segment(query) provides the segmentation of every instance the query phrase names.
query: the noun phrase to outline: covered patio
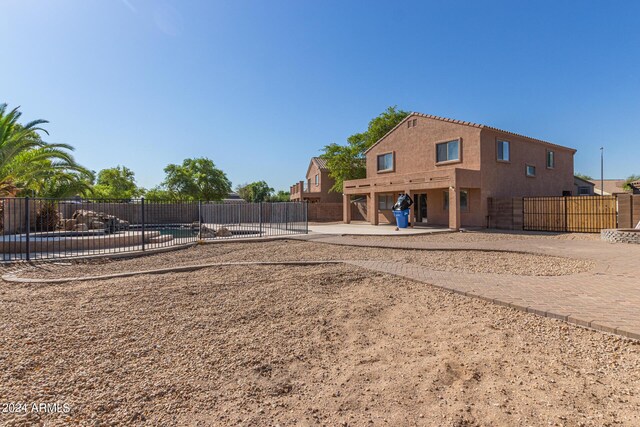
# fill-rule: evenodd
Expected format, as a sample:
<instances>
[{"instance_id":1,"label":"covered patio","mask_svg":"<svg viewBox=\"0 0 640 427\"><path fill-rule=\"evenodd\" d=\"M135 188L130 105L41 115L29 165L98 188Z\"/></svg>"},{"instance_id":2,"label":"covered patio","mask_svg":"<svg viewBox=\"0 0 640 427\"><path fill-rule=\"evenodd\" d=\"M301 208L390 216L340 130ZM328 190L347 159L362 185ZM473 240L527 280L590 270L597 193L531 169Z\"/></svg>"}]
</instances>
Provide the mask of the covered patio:
<instances>
[{"instance_id":1,"label":"covered patio","mask_svg":"<svg viewBox=\"0 0 640 427\"><path fill-rule=\"evenodd\" d=\"M367 201L367 221L372 225L376 225L395 222L391 209L399 194L406 193L414 200L409 220L412 224L445 226L452 230L457 230L463 226L485 226L486 198L481 196L480 183L480 171L457 168L445 170L438 170L413 174L386 176L345 181L343 189L343 222L348 225L351 221L352 196L365 196Z\"/></svg>"}]
</instances>

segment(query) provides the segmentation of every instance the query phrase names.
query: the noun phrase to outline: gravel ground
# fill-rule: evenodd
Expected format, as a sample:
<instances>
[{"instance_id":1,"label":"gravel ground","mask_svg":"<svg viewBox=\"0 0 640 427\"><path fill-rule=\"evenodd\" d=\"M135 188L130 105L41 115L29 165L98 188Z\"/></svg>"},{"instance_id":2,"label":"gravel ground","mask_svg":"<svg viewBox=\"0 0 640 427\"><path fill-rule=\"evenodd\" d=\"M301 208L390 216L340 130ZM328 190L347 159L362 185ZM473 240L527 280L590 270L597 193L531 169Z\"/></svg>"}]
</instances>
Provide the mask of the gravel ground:
<instances>
[{"instance_id":1,"label":"gravel ground","mask_svg":"<svg viewBox=\"0 0 640 427\"><path fill-rule=\"evenodd\" d=\"M555 425L577 426L640 425L640 345L626 340L454 294L414 282L346 266L282 267L212 268L190 273L139 276L123 279L36 286L0 283L0 364L0 402L53 402L70 404L69 414L31 414L24 416L0 414L0 425L149 425L250 426L375 425L504 426Z\"/></svg>"},{"instance_id":2,"label":"gravel ground","mask_svg":"<svg viewBox=\"0 0 640 427\"><path fill-rule=\"evenodd\" d=\"M600 233L560 233L538 232L531 232L496 230L484 230L482 231L475 231L444 233L414 235L394 236L398 241L415 242L436 242L441 243L452 242L476 242L497 241L510 240L541 239L564 240L601 241ZM350 239L361 241L373 241L380 240L381 236L349 236Z\"/></svg>"},{"instance_id":3,"label":"gravel ground","mask_svg":"<svg viewBox=\"0 0 640 427\"><path fill-rule=\"evenodd\" d=\"M516 274L526 276L550 276L571 274L590 270L594 265L590 261L540 255L487 251L436 251L366 248L333 245L311 242L287 240L269 242L237 243L227 243L203 245L175 251L141 257L125 259L99 259L81 262L66 262L39 264L29 267L19 273L20 277L42 278L90 276L129 271L137 271L182 265L223 262L248 261L332 260L388 260L421 265L440 271L454 271L472 273Z\"/></svg>"}]
</instances>

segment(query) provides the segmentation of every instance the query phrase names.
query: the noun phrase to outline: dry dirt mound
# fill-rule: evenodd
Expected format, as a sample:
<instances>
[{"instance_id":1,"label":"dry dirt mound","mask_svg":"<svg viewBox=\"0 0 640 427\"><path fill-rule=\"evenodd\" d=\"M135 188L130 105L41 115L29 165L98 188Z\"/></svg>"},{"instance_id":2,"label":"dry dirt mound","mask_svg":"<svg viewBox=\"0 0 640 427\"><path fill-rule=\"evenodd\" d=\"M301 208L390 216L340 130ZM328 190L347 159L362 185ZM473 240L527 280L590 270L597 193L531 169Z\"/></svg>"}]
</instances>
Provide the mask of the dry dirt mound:
<instances>
[{"instance_id":1,"label":"dry dirt mound","mask_svg":"<svg viewBox=\"0 0 640 427\"><path fill-rule=\"evenodd\" d=\"M125 279L37 286L0 283L0 324L4 328L0 340L0 402L64 402L72 406L69 414L14 416L0 414L0 424L95 425L370 425L582 425L640 425L640 361L639 346L617 338L431 288L425 285L342 265L314 267L213 268L187 274L145 275Z\"/></svg>"}]
</instances>

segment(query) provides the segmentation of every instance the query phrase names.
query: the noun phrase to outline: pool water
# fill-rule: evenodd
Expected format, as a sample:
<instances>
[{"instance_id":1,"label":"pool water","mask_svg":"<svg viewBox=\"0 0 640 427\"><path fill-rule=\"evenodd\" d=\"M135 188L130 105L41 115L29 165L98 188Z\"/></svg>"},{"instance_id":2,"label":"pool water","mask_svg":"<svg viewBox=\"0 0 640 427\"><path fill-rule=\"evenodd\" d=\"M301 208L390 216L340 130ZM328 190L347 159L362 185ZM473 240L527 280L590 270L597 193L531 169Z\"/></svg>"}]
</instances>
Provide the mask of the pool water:
<instances>
[{"instance_id":1,"label":"pool water","mask_svg":"<svg viewBox=\"0 0 640 427\"><path fill-rule=\"evenodd\" d=\"M188 227L170 227L168 228L161 228L157 229L161 235L170 235L176 238L188 238L192 237L197 236L199 230Z\"/></svg>"}]
</instances>

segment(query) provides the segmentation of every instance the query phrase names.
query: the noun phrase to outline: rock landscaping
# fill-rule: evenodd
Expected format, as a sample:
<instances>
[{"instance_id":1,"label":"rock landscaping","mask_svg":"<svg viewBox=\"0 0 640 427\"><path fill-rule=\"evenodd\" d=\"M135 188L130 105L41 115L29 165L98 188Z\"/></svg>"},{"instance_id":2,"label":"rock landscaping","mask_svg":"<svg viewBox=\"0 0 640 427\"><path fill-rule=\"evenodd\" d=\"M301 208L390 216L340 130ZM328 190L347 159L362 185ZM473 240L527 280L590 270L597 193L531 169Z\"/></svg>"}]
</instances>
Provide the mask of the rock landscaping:
<instances>
[{"instance_id":1,"label":"rock landscaping","mask_svg":"<svg viewBox=\"0 0 640 427\"><path fill-rule=\"evenodd\" d=\"M601 240L612 243L623 243L640 244L640 228L636 228L634 229L609 229L601 231Z\"/></svg>"},{"instance_id":2,"label":"rock landscaping","mask_svg":"<svg viewBox=\"0 0 640 427\"><path fill-rule=\"evenodd\" d=\"M103 212L97 212L89 210L80 209L75 211L70 219L63 219L60 223L60 228L64 230L77 231L82 231L98 229L103 229L108 233L113 233L119 231L129 230L130 226L129 222L107 214Z\"/></svg>"}]
</instances>

